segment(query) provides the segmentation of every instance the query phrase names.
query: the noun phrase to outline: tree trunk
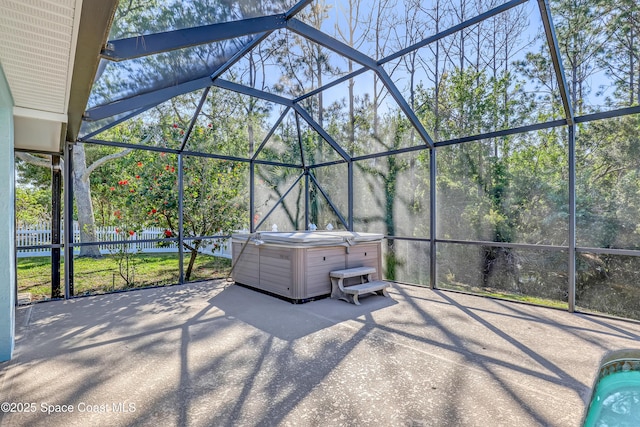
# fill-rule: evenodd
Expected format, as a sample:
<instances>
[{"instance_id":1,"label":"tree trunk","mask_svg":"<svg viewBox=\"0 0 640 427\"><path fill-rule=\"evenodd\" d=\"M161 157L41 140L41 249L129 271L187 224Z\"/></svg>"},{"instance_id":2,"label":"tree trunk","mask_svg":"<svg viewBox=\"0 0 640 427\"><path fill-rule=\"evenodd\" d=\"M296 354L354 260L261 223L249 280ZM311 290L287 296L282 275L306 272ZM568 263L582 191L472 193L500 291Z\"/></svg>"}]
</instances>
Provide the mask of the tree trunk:
<instances>
[{"instance_id":1,"label":"tree trunk","mask_svg":"<svg viewBox=\"0 0 640 427\"><path fill-rule=\"evenodd\" d=\"M77 210L80 233L80 243L96 242L96 237L94 215L90 187L90 182L86 169L86 162L84 144L76 144L73 149L73 189ZM97 258L101 257L99 246L81 246L79 256Z\"/></svg>"},{"instance_id":2,"label":"tree trunk","mask_svg":"<svg viewBox=\"0 0 640 427\"><path fill-rule=\"evenodd\" d=\"M187 269L185 273L185 281L187 282L190 280L194 264L198 254L198 249L194 248L190 250L190 257Z\"/></svg>"}]
</instances>

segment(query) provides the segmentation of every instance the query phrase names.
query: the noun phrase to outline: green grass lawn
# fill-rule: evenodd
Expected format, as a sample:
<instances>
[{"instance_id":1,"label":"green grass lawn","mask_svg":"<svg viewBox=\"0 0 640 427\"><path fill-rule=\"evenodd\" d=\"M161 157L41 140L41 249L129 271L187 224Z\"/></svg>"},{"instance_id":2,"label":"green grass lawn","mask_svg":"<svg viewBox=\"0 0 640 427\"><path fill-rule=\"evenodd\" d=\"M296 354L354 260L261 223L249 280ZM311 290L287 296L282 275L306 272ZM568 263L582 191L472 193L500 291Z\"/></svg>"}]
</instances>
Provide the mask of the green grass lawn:
<instances>
[{"instance_id":1,"label":"green grass lawn","mask_svg":"<svg viewBox=\"0 0 640 427\"><path fill-rule=\"evenodd\" d=\"M439 288L470 293L482 296L515 301L544 306L549 307L567 309L568 307L568 302L530 295L513 293L497 289L474 286L452 282L439 283Z\"/></svg>"},{"instance_id":2,"label":"green grass lawn","mask_svg":"<svg viewBox=\"0 0 640 427\"><path fill-rule=\"evenodd\" d=\"M117 256L107 255L99 259L85 258L74 258L74 295L82 295L97 294L127 289L154 286L161 286L179 283L179 257L177 253L161 254L136 254L129 257L128 270L126 260L119 261ZM28 257L18 259L18 293L29 292L34 300L49 298L51 294L51 257ZM231 260L225 258L215 257L203 254L199 254L197 258L189 281L195 281L222 278L227 276L231 267ZM184 267L186 271L189 256L185 254ZM60 270L64 278L64 260Z\"/></svg>"}]
</instances>

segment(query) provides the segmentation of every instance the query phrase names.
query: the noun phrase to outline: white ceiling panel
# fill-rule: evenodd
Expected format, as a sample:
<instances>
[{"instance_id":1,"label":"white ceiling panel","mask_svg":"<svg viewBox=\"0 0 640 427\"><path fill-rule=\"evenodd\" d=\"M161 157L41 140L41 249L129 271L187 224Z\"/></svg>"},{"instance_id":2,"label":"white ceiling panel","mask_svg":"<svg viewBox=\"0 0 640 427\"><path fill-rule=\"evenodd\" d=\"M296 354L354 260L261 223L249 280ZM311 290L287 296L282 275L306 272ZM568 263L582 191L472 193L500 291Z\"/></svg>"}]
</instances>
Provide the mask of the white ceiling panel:
<instances>
[{"instance_id":1,"label":"white ceiling panel","mask_svg":"<svg viewBox=\"0 0 640 427\"><path fill-rule=\"evenodd\" d=\"M61 118L66 117L68 105L70 85L78 23L82 0L0 0L0 62L12 92L15 106L23 112L30 110L52 114ZM42 150L51 150L51 136L59 137L59 127L47 120L43 125L43 132L16 133L16 148L38 149L37 135L46 136L46 141L42 141ZM24 118L19 118L16 124L19 128L37 126L39 118L30 118L26 123ZM21 141L20 135L28 136L28 141Z\"/></svg>"}]
</instances>

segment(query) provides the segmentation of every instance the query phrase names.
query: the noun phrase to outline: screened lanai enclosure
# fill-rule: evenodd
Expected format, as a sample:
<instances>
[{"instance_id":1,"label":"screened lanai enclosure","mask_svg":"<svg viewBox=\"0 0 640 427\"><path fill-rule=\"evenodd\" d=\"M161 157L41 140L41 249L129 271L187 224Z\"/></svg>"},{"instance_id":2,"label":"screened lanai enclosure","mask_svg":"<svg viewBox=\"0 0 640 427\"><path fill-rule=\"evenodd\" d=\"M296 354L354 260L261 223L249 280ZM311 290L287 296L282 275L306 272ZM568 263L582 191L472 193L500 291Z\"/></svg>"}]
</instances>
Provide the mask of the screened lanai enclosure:
<instances>
[{"instance_id":1,"label":"screened lanai enclosure","mask_svg":"<svg viewBox=\"0 0 640 427\"><path fill-rule=\"evenodd\" d=\"M61 153L17 153L18 170L27 192L40 188L53 207L45 220L53 225L50 241L19 245L17 253L41 250L51 271L51 297L68 297L135 287L181 283L211 278L202 260L227 259L228 237L234 232L286 231L330 228L384 234L382 276L389 281L492 296L640 320L640 5L634 0L593 2L588 0L461 0L341 1L123 0L117 5L81 124ZM162 275L146 280L144 268L160 252ZM26 229L36 216L21 208L18 190L18 219ZM112 267L81 267L101 257L113 260ZM99 289L93 285L105 277L109 286ZM18 263L34 263L34 257L18 258Z\"/></svg>"}]
</instances>

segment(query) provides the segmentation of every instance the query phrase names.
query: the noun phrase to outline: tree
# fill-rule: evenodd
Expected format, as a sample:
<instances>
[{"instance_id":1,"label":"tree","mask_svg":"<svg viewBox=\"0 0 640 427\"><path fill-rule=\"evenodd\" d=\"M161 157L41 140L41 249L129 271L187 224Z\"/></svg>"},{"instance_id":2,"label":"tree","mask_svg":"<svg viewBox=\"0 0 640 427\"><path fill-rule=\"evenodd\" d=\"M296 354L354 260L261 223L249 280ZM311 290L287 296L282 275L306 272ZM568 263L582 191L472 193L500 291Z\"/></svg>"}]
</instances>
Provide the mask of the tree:
<instances>
[{"instance_id":1,"label":"tree","mask_svg":"<svg viewBox=\"0 0 640 427\"><path fill-rule=\"evenodd\" d=\"M87 167L86 160L85 148L83 144L76 144L73 148L73 189L76 205L80 235L80 241L85 243L96 241L95 221L91 191L90 176L93 171L110 161L127 155L131 150L127 149L102 157L96 160ZM98 245L92 245L90 246L81 246L79 256L84 257L101 257L100 249Z\"/></svg>"},{"instance_id":2,"label":"tree","mask_svg":"<svg viewBox=\"0 0 640 427\"><path fill-rule=\"evenodd\" d=\"M439 150L438 160L439 168L438 180L439 210L448 219L440 223L439 234L446 238L480 240L509 243L530 238L524 231L531 225L522 223L524 212L531 211L530 200L536 200L538 195L531 183L544 179L531 174L531 170L521 167L537 157L540 158L540 145L529 134L517 138L507 137L484 140L452 146ZM471 66L464 70L454 69L452 73L443 74L439 91L440 133L443 138L484 133L494 129L496 115L517 122L531 113L531 104L528 96L510 73L504 73L497 79L487 76L487 72L476 72ZM487 246L482 248L480 271L482 284L496 283L498 265L502 271L504 283L518 283L518 253L508 248ZM418 103L433 105L434 91L420 88L417 95ZM435 117L423 111L420 117L423 122L431 124ZM528 158L520 153L530 153Z\"/></svg>"},{"instance_id":3,"label":"tree","mask_svg":"<svg viewBox=\"0 0 640 427\"><path fill-rule=\"evenodd\" d=\"M246 177L247 169L245 164L199 157L186 156L184 160L183 235L180 235L178 212L179 206L178 179L179 164L176 155L140 150L130 152L118 162L118 166L102 185L106 187L110 193L112 211L108 220L124 233L135 233L146 227L161 227L165 230L157 238L182 239L183 246L190 255L185 274L186 281L191 278L195 261L202 247L209 242L206 236L225 235L243 227L248 223L246 199L247 195ZM209 138L214 131L211 127L197 127L193 132L193 137L201 141ZM168 127L167 132L179 134L183 130L177 123Z\"/></svg>"},{"instance_id":4,"label":"tree","mask_svg":"<svg viewBox=\"0 0 640 427\"><path fill-rule=\"evenodd\" d=\"M76 204L75 206L80 233L80 243L87 243L95 242L95 223L93 209L93 204L91 195L90 174L94 171L110 161L128 154L129 150L122 150L97 159L87 166L85 154L84 145L80 144L76 144L73 149L73 157L74 167L72 176L73 178L72 186ZM45 157L19 152L15 155L20 159L32 166L47 168L52 167ZM101 256L100 250L97 245L80 246L79 257L93 257L97 258ZM39 185L48 185L50 182L50 176L45 179L49 182L42 182L43 176L33 171L29 173L38 180ZM64 169L64 163L62 162L62 166Z\"/></svg>"},{"instance_id":5,"label":"tree","mask_svg":"<svg viewBox=\"0 0 640 427\"><path fill-rule=\"evenodd\" d=\"M33 188L18 186L16 188L16 216L17 228L26 228L35 226L35 225L50 221L51 217L51 192L41 188Z\"/></svg>"},{"instance_id":6,"label":"tree","mask_svg":"<svg viewBox=\"0 0 640 427\"><path fill-rule=\"evenodd\" d=\"M614 97L607 100L615 106L628 106L640 104L640 6L636 0L622 0L614 3L602 1L603 9L607 11L606 40L599 58L599 64L613 80L614 90Z\"/></svg>"},{"instance_id":7,"label":"tree","mask_svg":"<svg viewBox=\"0 0 640 427\"><path fill-rule=\"evenodd\" d=\"M562 55L574 112L579 115L589 112L587 100L591 90L589 79L599 71L597 60L607 40L600 31L605 25L602 9L589 0L557 0L552 3L552 9L559 47Z\"/></svg>"},{"instance_id":8,"label":"tree","mask_svg":"<svg viewBox=\"0 0 640 427\"><path fill-rule=\"evenodd\" d=\"M345 26L342 22L335 22L335 31L339 40L356 49L360 49L367 37L367 31L359 32L363 19L361 16L362 4L362 0L349 0L346 7L339 9L346 24ZM352 77L348 83L348 119L347 123L348 129L348 144L347 151L351 152L352 148L355 143L355 108L354 104L355 98L354 87L355 83ZM354 71L353 66L353 61L349 59L347 72L350 74Z\"/></svg>"}]
</instances>

